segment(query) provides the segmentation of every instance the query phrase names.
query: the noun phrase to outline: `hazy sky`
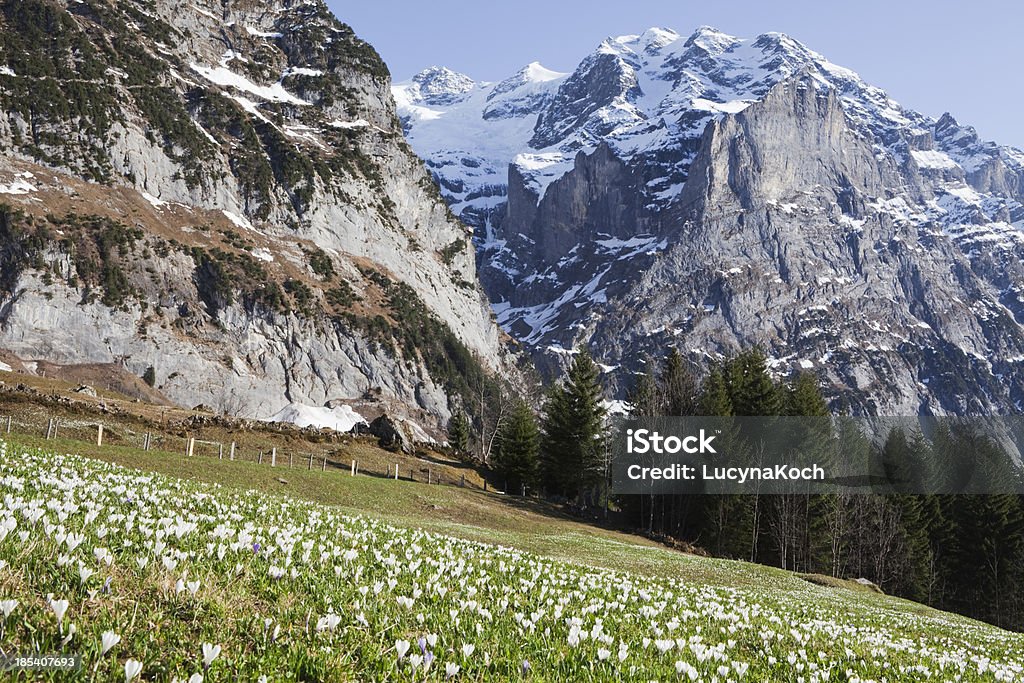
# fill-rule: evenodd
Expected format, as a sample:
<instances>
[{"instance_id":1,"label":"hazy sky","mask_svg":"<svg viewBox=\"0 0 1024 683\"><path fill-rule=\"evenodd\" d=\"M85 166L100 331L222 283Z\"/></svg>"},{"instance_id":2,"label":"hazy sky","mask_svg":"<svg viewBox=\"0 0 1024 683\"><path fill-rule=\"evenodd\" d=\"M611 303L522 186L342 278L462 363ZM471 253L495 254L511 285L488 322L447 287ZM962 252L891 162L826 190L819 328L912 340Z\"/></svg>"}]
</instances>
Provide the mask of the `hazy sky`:
<instances>
[{"instance_id":1,"label":"hazy sky","mask_svg":"<svg viewBox=\"0 0 1024 683\"><path fill-rule=\"evenodd\" d=\"M949 110L958 120L975 126L983 137L1024 148L1024 78L1020 75L1024 64L1024 6L1008 0L971 0L967 2L904 0L758 0L653 2L649 0L432 0L428 2L391 2L376 0L327 0L334 12L380 52L396 81L405 80L428 65L445 65L479 80L501 80L533 60L555 71L569 71L606 36L638 33L652 26L671 28L687 36L699 25L710 25L737 36L750 37L769 31L785 32L839 64L851 68L903 104L936 117Z\"/></svg>"}]
</instances>

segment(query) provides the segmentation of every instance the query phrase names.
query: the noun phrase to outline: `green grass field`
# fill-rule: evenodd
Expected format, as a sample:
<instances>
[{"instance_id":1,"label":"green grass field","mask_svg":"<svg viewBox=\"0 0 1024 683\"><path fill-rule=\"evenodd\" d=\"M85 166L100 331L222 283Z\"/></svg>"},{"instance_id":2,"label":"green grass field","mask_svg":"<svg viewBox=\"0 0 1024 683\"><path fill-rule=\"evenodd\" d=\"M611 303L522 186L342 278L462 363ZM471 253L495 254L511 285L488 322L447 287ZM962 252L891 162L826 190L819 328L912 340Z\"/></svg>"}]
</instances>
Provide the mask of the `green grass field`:
<instances>
[{"instance_id":1,"label":"green grass field","mask_svg":"<svg viewBox=\"0 0 1024 683\"><path fill-rule=\"evenodd\" d=\"M1024 637L863 589L852 582L806 581L796 575L755 565L686 555L629 535L588 526L537 503L466 489L253 464L51 441L44 452L17 440L3 447L0 469L0 613L17 600L2 623L5 651L81 653L85 663L75 679L92 680L238 680L540 680L869 681L953 680L1024 681ZM20 680L71 680L71 673L22 674Z\"/></svg>"}]
</instances>

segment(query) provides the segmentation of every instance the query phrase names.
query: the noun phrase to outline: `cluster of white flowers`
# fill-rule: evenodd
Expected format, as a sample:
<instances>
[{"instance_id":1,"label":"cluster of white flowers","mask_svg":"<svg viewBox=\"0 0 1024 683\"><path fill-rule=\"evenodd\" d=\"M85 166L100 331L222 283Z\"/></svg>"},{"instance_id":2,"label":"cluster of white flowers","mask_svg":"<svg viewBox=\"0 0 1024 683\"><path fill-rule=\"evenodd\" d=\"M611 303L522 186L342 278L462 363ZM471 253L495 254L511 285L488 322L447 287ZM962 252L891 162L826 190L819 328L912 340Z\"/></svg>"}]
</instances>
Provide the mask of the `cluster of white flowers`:
<instances>
[{"instance_id":1,"label":"cluster of white flowers","mask_svg":"<svg viewBox=\"0 0 1024 683\"><path fill-rule=\"evenodd\" d=\"M116 666L127 681L148 676L150 663L197 683L223 665L239 679L274 678L310 657L360 679L570 679L603 680L677 680L721 683L760 680L827 681L980 680L1024 683L1024 641L1021 637L950 615L913 613L880 596L840 595L819 586L759 585L753 567L749 587L729 588L560 563L514 549L391 526L370 518L345 516L330 507L149 475L78 457L20 452L13 458L0 443L0 572L18 572L17 581L0 581L0 586L21 587L21 594L0 594L4 642L38 642L48 632L54 645L74 639L92 668ZM122 603L149 600L164 619L196 620L184 627L148 622ZM215 610L226 616L197 625L197 616ZM203 634L191 643L180 639L197 628Z\"/></svg>"}]
</instances>

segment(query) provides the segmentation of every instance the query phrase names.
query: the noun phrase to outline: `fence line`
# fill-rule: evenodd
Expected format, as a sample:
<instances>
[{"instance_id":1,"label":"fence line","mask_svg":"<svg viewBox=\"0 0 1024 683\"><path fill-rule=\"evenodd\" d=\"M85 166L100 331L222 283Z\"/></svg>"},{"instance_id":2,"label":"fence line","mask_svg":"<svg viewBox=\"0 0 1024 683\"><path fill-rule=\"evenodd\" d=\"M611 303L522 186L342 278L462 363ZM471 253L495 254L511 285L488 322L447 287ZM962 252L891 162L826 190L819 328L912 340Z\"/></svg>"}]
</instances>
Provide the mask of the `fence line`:
<instances>
[{"instance_id":1,"label":"fence line","mask_svg":"<svg viewBox=\"0 0 1024 683\"><path fill-rule=\"evenodd\" d=\"M149 430L137 431L127 426L112 427L98 420L43 415L44 425L23 418L15 419L14 414L0 415L0 427L6 434L43 435L45 440L62 439L92 444L98 447L128 446L147 452L154 450L182 454L189 459L198 455L223 460L226 449L228 461L247 461L262 465L265 455L269 456L269 467L278 467L278 457L287 454L288 469L295 467L296 451L271 447L268 453L261 448L247 454L233 439L225 450L225 442L200 439L201 427L186 431L184 436ZM326 472L329 464L333 469L348 469L351 477L361 475L400 481L409 481L436 485L455 486L485 491L489 489L485 478L482 486L468 481L464 472L454 475L439 464L422 459L414 466L403 466L397 462L386 465L384 471L377 471L356 459L351 459L346 468L345 461L337 462L337 457L344 457L343 453L335 453L333 461L327 452L298 451L299 458L306 458L306 470L311 472L318 463L322 472Z\"/></svg>"}]
</instances>

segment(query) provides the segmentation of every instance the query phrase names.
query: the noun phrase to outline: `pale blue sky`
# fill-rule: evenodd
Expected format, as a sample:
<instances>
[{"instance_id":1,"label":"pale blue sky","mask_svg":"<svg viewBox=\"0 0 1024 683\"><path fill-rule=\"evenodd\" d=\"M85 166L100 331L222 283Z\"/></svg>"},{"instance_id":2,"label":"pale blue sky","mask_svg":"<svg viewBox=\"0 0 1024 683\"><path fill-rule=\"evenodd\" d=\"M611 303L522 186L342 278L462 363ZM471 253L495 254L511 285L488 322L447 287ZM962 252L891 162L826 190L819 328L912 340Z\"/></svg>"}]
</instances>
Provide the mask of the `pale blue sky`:
<instances>
[{"instance_id":1,"label":"pale blue sky","mask_svg":"<svg viewBox=\"0 0 1024 683\"><path fill-rule=\"evenodd\" d=\"M569 71L606 36L641 32L652 26L669 27L684 35L705 24L744 38L771 31L785 32L839 64L851 68L907 106L936 117L949 110L960 122L974 125L983 137L1024 148L1024 77L1024 7L1008 0L972 0L968 2L905 0L814 0L655 1L647 0L432 0L428 2L391 2L376 0L327 0L335 14L375 46L389 66L396 81L407 79L428 65L445 65L479 80L501 80L532 60L556 71Z\"/></svg>"}]
</instances>

